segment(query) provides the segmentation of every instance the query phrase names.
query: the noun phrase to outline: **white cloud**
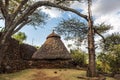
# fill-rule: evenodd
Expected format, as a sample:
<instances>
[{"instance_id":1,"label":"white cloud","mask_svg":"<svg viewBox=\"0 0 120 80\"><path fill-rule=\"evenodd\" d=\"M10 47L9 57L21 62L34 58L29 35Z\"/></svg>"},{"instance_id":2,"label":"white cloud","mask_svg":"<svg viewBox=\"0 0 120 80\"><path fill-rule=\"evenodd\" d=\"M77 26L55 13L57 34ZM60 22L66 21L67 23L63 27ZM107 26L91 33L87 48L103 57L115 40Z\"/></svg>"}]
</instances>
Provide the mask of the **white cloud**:
<instances>
[{"instance_id":1,"label":"white cloud","mask_svg":"<svg viewBox=\"0 0 120 80\"><path fill-rule=\"evenodd\" d=\"M82 12L80 13L87 14L87 6L86 2L82 3L84 2L81 3L77 1L76 0L73 4L72 3L70 7L74 9L80 10Z\"/></svg>"},{"instance_id":2,"label":"white cloud","mask_svg":"<svg viewBox=\"0 0 120 80\"><path fill-rule=\"evenodd\" d=\"M119 15L120 10L119 6L120 8L120 0L97 0L97 1L93 3L93 9L92 7L93 15L96 19L95 20L95 24L98 23L96 24L104 22L107 24L109 24L113 26L113 27L114 28L107 33L119 32L120 28L120 23L119 25L120 17L120 13Z\"/></svg>"},{"instance_id":3,"label":"white cloud","mask_svg":"<svg viewBox=\"0 0 120 80\"><path fill-rule=\"evenodd\" d=\"M116 14L108 14L110 15L105 15L100 17L95 20L95 23L99 23L106 22L104 23L109 24L113 26L112 30L109 31L109 33L118 32L120 32L120 22L119 24L120 19L120 15Z\"/></svg>"},{"instance_id":4,"label":"white cloud","mask_svg":"<svg viewBox=\"0 0 120 80\"><path fill-rule=\"evenodd\" d=\"M114 28L107 33L119 32L120 30L120 23L119 25L120 17L120 0L93 0L92 7L92 13L95 19L94 23L97 24L101 24L99 23L106 22L104 23L109 24L113 26L113 27ZM84 14L87 14L87 4L86 3L82 3L76 2L71 5L72 8L82 10L80 11Z\"/></svg>"},{"instance_id":5,"label":"white cloud","mask_svg":"<svg viewBox=\"0 0 120 80\"><path fill-rule=\"evenodd\" d=\"M120 7L119 9L120 5L120 0L97 0L93 2L93 8L92 6L93 15L100 16L100 15L104 15L108 14L109 16L109 13L114 13L120 11Z\"/></svg>"},{"instance_id":6,"label":"white cloud","mask_svg":"<svg viewBox=\"0 0 120 80\"><path fill-rule=\"evenodd\" d=\"M56 18L61 17L61 14L62 12L55 8L47 9L49 8L42 7L41 11L42 9L42 12L44 12L50 16L50 18Z\"/></svg>"}]
</instances>

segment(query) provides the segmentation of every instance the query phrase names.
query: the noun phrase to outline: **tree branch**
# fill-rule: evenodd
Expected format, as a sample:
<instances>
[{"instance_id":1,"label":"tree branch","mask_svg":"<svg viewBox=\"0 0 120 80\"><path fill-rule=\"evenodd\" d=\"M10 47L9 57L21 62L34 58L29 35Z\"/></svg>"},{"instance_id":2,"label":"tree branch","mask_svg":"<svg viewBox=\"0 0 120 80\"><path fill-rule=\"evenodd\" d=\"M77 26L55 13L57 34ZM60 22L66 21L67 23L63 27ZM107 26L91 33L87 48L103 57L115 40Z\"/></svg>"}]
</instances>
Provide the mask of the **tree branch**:
<instances>
[{"instance_id":1,"label":"tree branch","mask_svg":"<svg viewBox=\"0 0 120 80\"><path fill-rule=\"evenodd\" d=\"M60 0L55 4L60 4L66 1L67 0Z\"/></svg>"},{"instance_id":2,"label":"tree branch","mask_svg":"<svg viewBox=\"0 0 120 80\"><path fill-rule=\"evenodd\" d=\"M65 11L70 11L85 19L87 20L87 16L83 14L82 14L78 11L77 10L66 7L52 3L48 1L39 1L35 3L26 9L26 11L17 18L14 20L14 24L11 26L9 30L12 31L17 27L15 26L17 26L21 23L27 18L28 18L28 16L32 14L38 7L44 6L48 6L52 7L59 8Z\"/></svg>"},{"instance_id":3,"label":"tree branch","mask_svg":"<svg viewBox=\"0 0 120 80\"><path fill-rule=\"evenodd\" d=\"M8 15L6 14L8 13L5 8L4 4L3 6L3 2L4 1L0 0L0 6L1 12L4 18L6 19Z\"/></svg>"},{"instance_id":4,"label":"tree branch","mask_svg":"<svg viewBox=\"0 0 120 80\"><path fill-rule=\"evenodd\" d=\"M1 8L3 4L2 0L0 0L0 8Z\"/></svg>"},{"instance_id":5,"label":"tree branch","mask_svg":"<svg viewBox=\"0 0 120 80\"><path fill-rule=\"evenodd\" d=\"M12 34L13 34L19 31L23 26L32 21L33 20L29 20L25 21L21 24L14 30Z\"/></svg>"},{"instance_id":6,"label":"tree branch","mask_svg":"<svg viewBox=\"0 0 120 80\"><path fill-rule=\"evenodd\" d=\"M39 7L43 6L47 6L59 8L65 11L70 11L85 19L87 20L87 16L83 14L82 14L78 11L77 10L66 7L52 3L48 1L39 1L35 3L26 10L25 13L24 13L18 18L16 22L18 23L18 22L24 18L29 16L31 14Z\"/></svg>"},{"instance_id":7,"label":"tree branch","mask_svg":"<svg viewBox=\"0 0 120 80\"><path fill-rule=\"evenodd\" d=\"M103 37L94 27L94 32L100 36L102 38L104 43L105 43L106 39L105 41L104 35Z\"/></svg>"},{"instance_id":8,"label":"tree branch","mask_svg":"<svg viewBox=\"0 0 120 80\"><path fill-rule=\"evenodd\" d=\"M22 0L20 4L14 12L13 16L14 16L13 20L16 16L20 11L23 7L23 5L24 5L29 1L27 0Z\"/></svg>"},{"instance_id":9,"label":"tree branch","mask_svg":"<svg viewBox=\"0 0 120 80\"><path fill-rule=\"evenodd\" d=\"M7 12L8 12L9 0L5 0L5 7Z\"/></svg>"},{"instance_id":10,"label":"tree branch","mask_svg":"<svg viewBox=\"0 0 120 80\"><path fill-rule=\"evenodd\" d=\"M67 1L81 1L79 0L60 0L55 4L60 4Z\"/></svg>"}]
</instances>

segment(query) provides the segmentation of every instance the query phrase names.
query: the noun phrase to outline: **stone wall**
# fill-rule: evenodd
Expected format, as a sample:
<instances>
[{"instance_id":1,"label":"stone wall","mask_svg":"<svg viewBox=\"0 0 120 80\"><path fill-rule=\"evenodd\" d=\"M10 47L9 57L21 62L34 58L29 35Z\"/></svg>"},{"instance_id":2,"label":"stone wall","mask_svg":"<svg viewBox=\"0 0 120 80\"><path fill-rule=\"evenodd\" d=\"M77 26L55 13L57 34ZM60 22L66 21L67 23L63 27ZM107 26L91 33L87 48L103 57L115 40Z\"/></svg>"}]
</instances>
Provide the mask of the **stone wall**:
<instances>
[{"instance_id":1,"label":"stone wall","mask_svg":"<svg viewBox=\"0 0 120 80\"><path fill-rule=\"evenodd\" d=\"M34 47L30 45L26 44L20 44L20 54L22 59L27 60L31 60L32 56L35 51L36 51L38 50Z\"/></svg>"},{"instance_id":2,"label":"stone wall","mask_svg":"<svg viewBox=\"0 0 120 80\"><path fill-rule=\"evenodd\" d=\"M36 48L27 44L18 44L20 43L16 40L12 38L10 38L8 42L8 48L6 52L6 56L5 56L3 61L2 64L2 69L1 67L0 72L14 72L28 68L29 68L27 64L28 64L27 60L30 59L31 59L32 55L36 50Z\"/></svg>"},{"instance_id":3,"label":"stone wall","mask_svg":"<svg viewBox=\"0 0 120 80\"><path fill-rule=\"evenodd\" d=\"M30 60L32 61L27 61L30 68L69 68L70 66L70 61L68 60Z\"/></svg>"}]
</instances>

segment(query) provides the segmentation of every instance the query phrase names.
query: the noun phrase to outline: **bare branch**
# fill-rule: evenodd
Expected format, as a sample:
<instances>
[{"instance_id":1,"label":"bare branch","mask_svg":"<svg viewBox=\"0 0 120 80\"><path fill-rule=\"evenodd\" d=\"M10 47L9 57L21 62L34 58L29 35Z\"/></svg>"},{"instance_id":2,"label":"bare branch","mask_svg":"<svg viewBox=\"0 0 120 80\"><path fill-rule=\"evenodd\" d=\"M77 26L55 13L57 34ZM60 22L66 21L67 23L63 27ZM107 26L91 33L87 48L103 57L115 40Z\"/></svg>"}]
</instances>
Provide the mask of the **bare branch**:
<instances>
[{"instance_id":1,"label":"bare branch","mask_svg":"<svg viewBox=\"0 0 120 80\"><path fill-rule=\"evenodd\" d=\"M105 39L103 35L101 35L94 27L94 32L100 36L103 40L104 44L106 40Z\"/></svg>"},{"instance_id":2,"label":"bare branch","mask_svg":"<svg viewBox=\"0 0 120 80\"><path fill-rule=\"evenodd\" d=\"M9 0L5 0L5 7L7 11L8 12Z\"/></svg>"},{"instance_id":3,"label":"bare branch","mask_svg":"<svg viewBox=\"0 0 120 80\"><path fill-rule=\"evenodd\" d=\"M26 17L27 17L33 13L37 8L43 6L47 6L59 8L65 11L70 11L85 19L87 20L87 16L83 14L82 14L78 11L77 10L66 7L52 3L48 1L39 1L35 3L26 10L25 13L24 13L17 19L16 23L17 23Z\"/></svg>"},{"instance_id":4,"label":"bare branch","mask_svg":"<svg viewBox=\"0 0 120 80\"><path fill-rule=\"evenodd\" d=\"M55 4L60 4L66 1L67 0L60 0Z\"/></svg>"},{"instance_id":5,"label":"bare branch","mask_svg":"<svg viewBox=\"0 0 120 80\"><path fill-rule=\"evenodd\" d=\"M14 16L13 14L14 17L13 20L19 12L28 1L29 0L23 0L23 2L22 0L20 4L14 12Z\"/></svg>"},{"instance_id":6,"label":"bare branch","mask_svg":"<svg viewBox=\"0 0 120 80\"><path fill-rule=\"evenodd\" d=\"M13 34L19 31L23 26L32 21L33 20L29 20L25 21L21 24L14 30L12 34Z\"/></svg>"},{"instance_id":7,"label":"bare branch","mask_svg":"<svg viewBox=\"0 0 120 80\"><path fill-rule=\"evenodd\" d=\"M0 7L2 14L5 19L8 17L8 12L5 6L4 4L3 6L3 2L4 1L0 0Z\"/></svg>"},{"instance_id":8,"label":"bare branch","mask_svg":"<svg viewBox=\"0 0 120 80\"><path fill-rule=\"evenodd\" d=\"M39 1L35 3L29 7L28 6L28 10L27 8L26 11L17 18L14 20L14 25L13 23L9 29L11 31L13 31L16 27L17 26L22 23L25 19L27 19L29 15L30 15L39 7L43 6L47 6L54 7L62 9L66 11L70 11L78 15L87 20L87 16L83 14L82 14L78 11L77 10L66 7L52 3L48 1Z\"/></svg>"},{"instance_id":9,"label":"bare branch","mask_svg":"<svg viewBox=\"0 0 120 80\"><path fill-rule=\"evenodd\" d=\"M0 8L1 8L3 4L2 0L0 0Z\"/></svg>"}]
</instances>

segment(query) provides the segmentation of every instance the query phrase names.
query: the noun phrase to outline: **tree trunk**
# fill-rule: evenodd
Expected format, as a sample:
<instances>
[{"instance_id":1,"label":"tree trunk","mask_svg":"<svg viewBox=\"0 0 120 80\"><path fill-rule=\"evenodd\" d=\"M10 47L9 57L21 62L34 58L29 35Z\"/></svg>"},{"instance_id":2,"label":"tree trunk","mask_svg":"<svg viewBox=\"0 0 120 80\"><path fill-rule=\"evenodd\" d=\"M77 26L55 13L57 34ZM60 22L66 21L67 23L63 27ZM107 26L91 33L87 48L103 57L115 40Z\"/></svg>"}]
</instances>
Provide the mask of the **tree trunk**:
<instances>
[{"instance_id":1,"label":"tree trunk","mask_svg":"<svg viewBox=\"0 0 120 80\"><path fill-rule=\"evenodd\" d=\"M89 27L88 36L88 47L89 59L88 72L88 76L91 77L96 77L96 67L95 56L95 52L94 39L94 33L93 24L92 20L89 20L88 23Z\"/></svg>"},{"instance_id":2,"label":"tree trunk","mask_svg":"<svg viewBox=\"0 0 120 80\"><path fill-rule=\"evenodd\" d=\"M88 33L88 48L89 58L89 62L88 67L87 76L92 77L96 77L97 76L96 73L96 65L95 54L95 50L94 37L94 31L93 26L92 13L91 9L92 1L93 0L88 0L88 28L89 26Z\"/></svg>"},{"instance_id":3,"label":"tree trunk","mask_svg":"<svg viewBox=\"0 0 120 80\"><path fill-rule=\"evenodd\" d=\"M7 41L9 38L7 35L6 38L2 38L4 37L4 33L0 33L0 72L3 72L1 71L3 67L2 63L3 65L2 61L3 63L4 58L6 54L6 52L8 48L8 42Z\"/></svg>"}]
</instances>

